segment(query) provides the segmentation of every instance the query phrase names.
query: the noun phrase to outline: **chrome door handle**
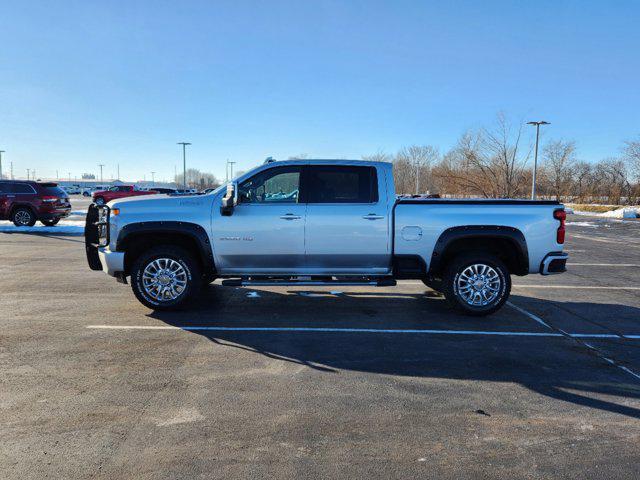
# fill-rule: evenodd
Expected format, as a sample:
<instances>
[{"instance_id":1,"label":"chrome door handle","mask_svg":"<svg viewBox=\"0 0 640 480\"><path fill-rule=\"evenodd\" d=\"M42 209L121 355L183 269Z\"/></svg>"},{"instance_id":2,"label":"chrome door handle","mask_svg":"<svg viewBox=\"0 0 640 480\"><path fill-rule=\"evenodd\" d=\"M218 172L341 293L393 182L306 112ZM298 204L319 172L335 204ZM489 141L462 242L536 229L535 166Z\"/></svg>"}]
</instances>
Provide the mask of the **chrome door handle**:
<instances>
[{"instance_id":1,"label":"chrome door handle","mask_svg":"<svg viewBox=\"0 0 640 480\"><path fill-rule=\"evenodd\" d=\"M371 220L375 220L382 219L385 217L374 214L369 214L362 217L364 219Z\"/></svg>"},{"instance_id":2,"label":"chrome door handle","mask_svg":"<svg viewBox=\"0 0 640 480\"><path fill-rule=\"evenodd\" d=\"M282 219L287 220L292 220L299 219L302 217L289 213L287 214L279 217Z\"/></svg>"}]
</instances>

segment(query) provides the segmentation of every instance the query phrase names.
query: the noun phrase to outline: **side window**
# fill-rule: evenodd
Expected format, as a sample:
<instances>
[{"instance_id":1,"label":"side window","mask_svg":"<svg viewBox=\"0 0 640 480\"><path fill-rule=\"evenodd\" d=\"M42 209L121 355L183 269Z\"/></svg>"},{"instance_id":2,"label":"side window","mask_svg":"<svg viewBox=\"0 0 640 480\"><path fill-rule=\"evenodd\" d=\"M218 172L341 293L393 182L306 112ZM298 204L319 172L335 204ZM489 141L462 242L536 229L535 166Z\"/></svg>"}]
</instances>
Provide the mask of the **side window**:
<instances>
[{"instance_id":1,"label":"side window","mask_svg":"<svg viewBox=\"0 0 640 480\"><path fill-rule=\"evenodd\" d=\"M378 201L378 190L376 169L372 167L348 166L309 166L306 184L308 186L307 203L374 203Z\"/></svg>"},{"instance_id":2,"label":"side window","mask_svg":"<svg viewBox=\"0 0 640 480\"><path fill-rule=\"evenodd\" d=\"M122 192L126 192L130 190L129 187L124 186L120 186L119 188L118 186L118 191Z\"/></svg>"},{"instance_id":3,"label":"side window","mask_svg":"<svg viewBox=\"0 0 640 480\"><path fill-rule=\"evenodd\" d=\"M299 188L301 167L283 167L281 168L272 168L261 172L240 184L238 188L239 203L298 203L299 197Z\"/></svg>"},{"instance_id":4,"label":"side window","mask_svg":"<svg viewBox=\"0 0 640 480\"><path fill-rule=\"evenodd\" d=\"M35 194L34 190L30 185L26 184L15 183L9 185L9 193L20 194Z\"/></svg>"}]
</instances>

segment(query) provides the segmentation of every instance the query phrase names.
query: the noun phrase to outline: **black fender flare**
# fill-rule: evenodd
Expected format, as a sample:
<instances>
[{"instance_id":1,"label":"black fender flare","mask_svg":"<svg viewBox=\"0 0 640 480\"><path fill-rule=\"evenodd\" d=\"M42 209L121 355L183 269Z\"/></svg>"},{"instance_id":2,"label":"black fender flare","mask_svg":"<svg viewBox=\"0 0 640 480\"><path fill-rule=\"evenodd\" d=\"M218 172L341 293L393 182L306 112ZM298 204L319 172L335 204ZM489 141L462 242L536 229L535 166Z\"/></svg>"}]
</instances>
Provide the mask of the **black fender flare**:
<instances>
[{"instance_id":1,"label":"black fender flare","mask_svg":"<svg viewBox=\"0 0 640 480\"><path fill-rule=\"evenodd\" d=\"M447 229L441 234L436 243L433 250L429 270L430 274L440 271L443 266L442 261L448 247L454 242L460 240L477 238L482 239L500 239L509 241L516 249L519 270L512 273L521 274L527 274L529 270L529 260L527 243L524 234L517 228L505 226L489 225L483 226L471 225L469 226L458 226Z\"/></svg>"},{"instance_id":2,"label":"black fender flare","mask_svg":"<svg viewBox=\"0 0 640 480\"><path fill-rule=\"evenodd\" d=\"M139 235L158 234L174 234L186 236L195 241L199 251L198 253L203 265L203 271L215 271L213 251L209 237L205 229L200 225L191 222L171 221L151 221L149 222L140 222L127 224L120 229L118 235L116 242L116 251L126 251L127 243Z\"/></svg>"}]
</instances>

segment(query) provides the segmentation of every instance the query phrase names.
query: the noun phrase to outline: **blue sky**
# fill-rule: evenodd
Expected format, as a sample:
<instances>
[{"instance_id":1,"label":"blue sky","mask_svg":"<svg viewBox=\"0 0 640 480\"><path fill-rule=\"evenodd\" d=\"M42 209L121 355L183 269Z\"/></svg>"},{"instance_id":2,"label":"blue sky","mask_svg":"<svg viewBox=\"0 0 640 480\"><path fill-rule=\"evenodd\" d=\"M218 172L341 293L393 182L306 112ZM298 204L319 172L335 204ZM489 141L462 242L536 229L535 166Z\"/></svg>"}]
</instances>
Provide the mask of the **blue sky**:
<instances>
[{"instance_id":1,"label":"blue sky","mask_svg":"<svg viewBox=\"0 0 640 480\"><path fill-rule=\"evenodd\" d=\"M134 180L156 171L156 179L171 177L182 156L177 141L190 141L188 164L224 177L226 158L237 162L236 169L247 169L271 155L279 159L302 152L319 157L357 157L378 151L394 152L403 145L432 144L448 150L464 130L490 123L500 109L517 119L544 119L552 122L545 137L577 140L580 158L591 161L618 154L622 141L640 134L640 1L455 1L439 2L417 1L202 1L117 1L39 2L0 0L0 141L5 167L13 160L15 173L24 176L27 168L36 168L39 176L98 171L97 163L104 163L107 177L119 162L122 177Z\"/></svg>"}]
</instances>

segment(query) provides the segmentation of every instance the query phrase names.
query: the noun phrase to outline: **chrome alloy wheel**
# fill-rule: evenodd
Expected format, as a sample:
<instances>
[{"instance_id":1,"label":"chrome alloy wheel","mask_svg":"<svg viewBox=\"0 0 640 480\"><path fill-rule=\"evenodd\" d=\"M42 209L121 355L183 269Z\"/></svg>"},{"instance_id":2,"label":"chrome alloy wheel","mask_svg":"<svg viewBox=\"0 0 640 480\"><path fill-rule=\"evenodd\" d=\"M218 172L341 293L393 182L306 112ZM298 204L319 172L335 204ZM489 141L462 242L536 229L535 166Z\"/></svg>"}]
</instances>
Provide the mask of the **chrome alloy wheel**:
<instances>
[{"instance_id":1,"label":"chrome alloy wheel","mask_svg":"<svg viewBox=\"0 0 640 480\"><path fill-rule=\"evenodd\" d=\"M157 258L150 262L145 268L143 272L142 279L143 287L146 293L155 300L163 302L175 300L183 293L187 285L188 277L187 272L183 266L178 262L169 258Z\"/></svg>"},{"instance_id":2,"label":"chrome alloy wheel","mask_svg":"<svg viewBox=\"0 0 640 480\"><path fill-rule=\"evenodd\" d=\"M494 302L500 293L502 286L502 279L495 269L488 265L477 263L467 267L456 277L456 289L458 294L465 302L471 306L485 306Z\"/></svg>"},{"instance_id":3,"label":"chrome alloy wheel","mask_svg":"<svg viewBox=\"0 0 640 480\"><path fill-rule=\"evenodd\" d=\"M16 222L21 225L26 226L30 223L31 217L31 216L28 212L24 210L17 211L14 217L15 221Z\"/></svg>"}]
</instances>

